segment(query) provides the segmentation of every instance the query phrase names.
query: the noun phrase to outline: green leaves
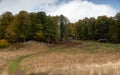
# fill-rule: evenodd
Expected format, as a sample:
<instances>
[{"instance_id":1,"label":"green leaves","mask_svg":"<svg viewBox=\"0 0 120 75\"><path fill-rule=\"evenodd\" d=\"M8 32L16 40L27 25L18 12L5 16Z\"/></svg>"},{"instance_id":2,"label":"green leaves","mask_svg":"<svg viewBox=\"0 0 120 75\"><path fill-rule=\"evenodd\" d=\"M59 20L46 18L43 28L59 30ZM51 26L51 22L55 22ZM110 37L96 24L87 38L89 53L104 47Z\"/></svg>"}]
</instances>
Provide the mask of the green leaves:
<instances>
[{"instance_id":1,"label":"green leaves","mask_svg":"<svg viewBox=\"0 0 120 75\"><path fill-rule=\"evenodd\" d=\"M47 18L47 22L45 23L43 32L44 32L45 37L45 41L49 43L50 42L55 42L57 38L56 36L58 35L58 31L57 33L58 30L56 25L52 22L50 18Z\"/></svg>"},{"instance_id":2,"label":"green leaves","mask_svg":"<svg viewBox=\"0 0 120 75\"><path fill-rule=\"evenodd\" d=\"M99 16L97 19L93 18L85 18L75 23L70 23L68 19L64 16L63 15L57 16L47 16L45 12L41 12L33 13L35 12L29 13L26 11L20 11L18 14L14 15L10 12L6 12L0 16L0 39L5 39L8 41L13 43L18 42L23 42L27 40L34 40L41 41L49 43L55 42L61 40L63 41L68 38L68 37L73 38L84 40L94 40L105 39L111 42L120 42L120 13L117 13L115 17Z\"/></svg>"}]
</instances>

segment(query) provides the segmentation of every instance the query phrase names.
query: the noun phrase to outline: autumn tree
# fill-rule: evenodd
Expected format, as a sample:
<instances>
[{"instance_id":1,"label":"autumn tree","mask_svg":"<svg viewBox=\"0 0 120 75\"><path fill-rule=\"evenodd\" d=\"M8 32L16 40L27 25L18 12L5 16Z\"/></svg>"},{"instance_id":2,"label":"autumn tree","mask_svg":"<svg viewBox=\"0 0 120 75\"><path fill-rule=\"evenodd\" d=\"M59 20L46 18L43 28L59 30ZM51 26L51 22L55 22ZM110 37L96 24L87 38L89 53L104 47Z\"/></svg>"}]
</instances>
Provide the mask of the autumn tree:
<instances>
[{"instance_id":1,"label":"autumn tree","mask_svg":"<svg viewBox=\"0 0 120 75\"><path fill-rule=\"evenodd\" d=\"M120 42L120 13L117 13L115 17L110 20L111 23L110 28L109 34L110 38L110 41L113 42Z\"/></svg>"},{"instance_id":2,"label":"autumn tree","mask_svg":"<svg viewBox=\"0 0 120 75\"><path fill-rule=\"evenodd\" d=\"M44 30L45 40L47 43L51 43L56 41L57 40L58 30L56 25L52 22L50 18L47 18L47 21L44 26Z\"/></svg>"},{"instance_id":3,"label":"autumn tree","mask_svg":"<svg viewBox=\"0 0 120 75\"><path fill-rule=\"evenodd\" d=\"M86 40L89 39L88 26L89 19L88 18L84 18L86 19L80 20L74 25L76 25L75 29L76 28L77 37L78 39L82 39Z\"/></svg>"},{"instance_id":4,"label":"autumn tree","mask_svg":"<svg viewBox=\"0 0 120 75\"><path fill-rule=\"evenodd\" d=\"M20 11L18 14L14 15L10 12L6 12L1 15L0 16L0 39L4 39L8 40L8 41L13 43L18 42L23 42L27 40L34 40L41 41L49 43L55 42L59 40L65 41L64 40L69 37L75 38L81 40L94 40L105 39L111 42L120 42L120 13L117 13L114 17L100 16L97 18L85 18L78 21L74 23L70 23L68 19L64 16L63 15L57 16L47 16L45 12L40 12L34 13L36 12L29 13L26 11Z\"/></svg>"},{"instance_id":5,"label":"autumn tree","mask_svg":"<svg viewBox=\"0 0 120 75\"><path fill-rule=\"evenodd\" d=\"M82 34L81 36L82 32L82 20L79 20L79 21L75 23L76 36L76 39L80 40L81 38L82 40Z\"/></svg>"},{"instance_id":6,"label":"autumn tree","mask_svg":"<svg viewBox=\"0 0 120 75\"><path fill-rule=\"evenodd\" d=\"M40 21L37 15L37 13L33 13L33 12L29 14L31 23L30 26L30 35L29 39L35 39L36 37L36 33L39 28L39 25L37 24L40 24Z\"/></svg>"},{"instance_id":7,"label":"autumn tree","mask_svg":"<svg viewBox=\"0 0 120 75\"><path fill-rule=\"evenodd\" d=\"M30 20L29 13L26 11L20 11L18 15L17 14L18 27L19 41L24 41L28 39L30 35L30 27L31 21Z\"/></svg>"},{"instance_id":8,"label":"autumn tree","mask_svg":"<svg viewBox=\"0 0 120 75\"><path fill-rule=\"evenodd\" d=\"M0 18L0 39L3 39L5 35L5 31L8 25L10 25L10 24L13 20L14 17L12 13L10 12L6 12L2 14Z\"/></svg>"},{"instance_id":9,"label":"autumn tree","mask_svg":"<svg viewBox=\"0 0 120 75\"><path fill-rule=\"evenodd\" d=\"M95 33L95 39L108 39L109 37L108 38L109 28L109 24L110 26L109 22L108 17L104 16L99 16L96 21L95 28L96 28Z\"/></svg>"},{"instance_id":10,"label":"autumn tree","mask_svg":"<svg viewBox=\"0 0 120 75\"><path fill-rule=\"evenodd\" d=\"M20 42L24 41L28 39L30 34L30 20L28 12L24 11L20 11L19 14L15 15L15 18L12 22L11 24L10 22L10 26L7 26L7 28L5 38L10 41L14 41L12 40L19 42Z\"/></svg>"},{"instance_id":11,"label":"autumn tree","mask_svg":"<svg viewBox=\"0 0 120 75\"><path fill-rule=\"evenodd\" d=\"M35 37L34 35L35 40L41 41L45 40L45 37L43 31L43 25L41 24L37 24L36 28Z\"/></svg>"},{"instance_id":12,"label":"autumn tree","mask_svg":"<svg viewBox=\"0 0 120 75\"><path fill-rule=\"evenodd\" d=\"M96 19L92 17L92 18L89 19L88 30L90 39L93 40L95 39L95 29L96 31L95 27Z\"/></svg>"},{"instance_id":13,"label":"autumn tree","mask_svg":"<svg viewBox=\"0 0 120 75\"><path fill-rule=\"evenodd\" d=\"M2 18L0 15L0 39L4 38L3 37L3 33L2 30L3 32L2 25L1 18Z\"/></svg>"},{"instance_id":14,"label":"autumn tree","mask_svg":"<svg viewBox=\"0 0 120 75\"><path fill-rule=\"evenodd\" d=\"M16 16L14 19L6 29L5 34L5 39L10 42L13 43L19 42L18 41L18 36L19 38L18 30L18 26L17 28L18 22Z\"/></svg>"},{"instance_id":15,"label":"autumn tree","mask_svg":"<svg viewBox=\"0 0 120 75\"><path fill-rule=\"evenodd\" d=\"M39 12L37 13L38 21L39 22L43 25L47 22L47 17L45 12Z\"/></svg>"},{"instance_id":16,"label":"autumn tree","mask_svg":"<svg viewBox=\"0 0 120 75\"><path fill-rule=\"evenodd\" d=\"M114 19L120 21L120 13L117 13L114 18L116 18Z\"/></svg>"},{"instance_id":17,"label":"autumn tree","mask_svg":"<svg viewBox=\"0 0 120 75\"><path fill-rule=\"evenodd\" d=\"M66 32L67 30L67 37L70 37L75 38L76 34L75 25L72 23L70 23L66 25L66 30L67 28Z\"/></svg>"}]
</instances>

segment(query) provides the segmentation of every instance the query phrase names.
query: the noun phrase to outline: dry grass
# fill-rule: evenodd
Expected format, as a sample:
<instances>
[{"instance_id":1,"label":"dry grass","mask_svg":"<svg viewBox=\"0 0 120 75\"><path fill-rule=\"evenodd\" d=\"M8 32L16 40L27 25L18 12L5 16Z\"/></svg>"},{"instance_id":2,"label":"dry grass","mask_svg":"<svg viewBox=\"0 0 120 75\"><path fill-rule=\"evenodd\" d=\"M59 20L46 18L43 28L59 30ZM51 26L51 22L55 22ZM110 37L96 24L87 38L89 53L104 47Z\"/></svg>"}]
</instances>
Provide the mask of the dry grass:
<instances>
[{"instance_id":1,"label":"dry grass","mask_svg":"<svg viewBox=\"0 0 120 75\"><path fill-rule=\"evenodd\" d=\"M23 68L24 71L25 69L26 75L29 75L33 73L34 75L37 74L35 75L39 74L38 75L42 74L53 75L111 75L109 74L114 75L119 75L120 73L120 61L119 63L120 59L119 58L120 54L102 54L104 55L98 54L99 55L95 54L83 54L85 53L78 54L74 54L58 53L46 53L42 55L39 55L32 57L28 59L26 59L21 63ZM115 74L111 74L111 72L113 73Z\"/></svg>"},{"instance_id":2,"label":"dry grass","mask_svg":"<svg viewBox=\"0 0 120 75\"><path fill-rule=\"evenodd\" d=\"M36 75L120 75L120 69L119 65L120 67L120 62L116 62L118 63L108 63L100 65L98 64L88 64L84 65L76 64L68 66L57 67L49 66L38 68L39 67L34 67L35 71L32 70L32 73L27 75L33 75L31 74Z\"/></svg>"},{"instance_id":3,"label":"dry grass","mask_svg":"<svg viewBox=\"0 0 120 75\"><path fill-rule=\"evenodd\" d=\"M7 73L7 67L11 61L15 59L20 56L28 55L29 54L33 54L39 52L45 51L47 48L48 50L47 46L45 46L41 43L36 42L32 41L31 42L31 43L22 44L25 45L18 50L14 50L14 47L12 51L12 49L9 50L9 48L7 49L0 49L0 75L2 74L3 75L7 75L6 71Z\"/></svg>"},{"instance_id":4,"label":"dry grass","mask_svg":"<svg viewBox=\"0 0 120 75\"><path fill-rule=\"evenodd\" d=\"M31 54L35 54L31 56L26 58L20 63L22 67L23 70L25 71L26 75L120 75L120 50L120 44L115 44L101 43L90 41L78 41L66 42L62 42L58 44L53 45L49 45L49 46L43 43L40 43L32 41L33 42L28 42L24 44L26 45L18 50L14 50L10 51L11 50L4 50L0 51L0 70L2 70L2 75L7 75L7 70L6 68L10 61L17 58L17 57Z\"/></svg>"}]
</instances>

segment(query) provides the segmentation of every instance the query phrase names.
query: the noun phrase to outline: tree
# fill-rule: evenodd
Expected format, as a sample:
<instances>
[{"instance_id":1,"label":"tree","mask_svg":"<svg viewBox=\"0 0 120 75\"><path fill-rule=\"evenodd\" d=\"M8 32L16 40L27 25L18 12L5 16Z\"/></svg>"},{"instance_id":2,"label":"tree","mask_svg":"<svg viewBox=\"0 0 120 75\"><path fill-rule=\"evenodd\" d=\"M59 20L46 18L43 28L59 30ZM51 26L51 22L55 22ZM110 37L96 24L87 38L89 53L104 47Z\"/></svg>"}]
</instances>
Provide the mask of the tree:
<instances>
[{"instance_id":1,"label":"tree","mask_svg":"<svg viewBox=\"0 0 120 75\"><path fill-rule=\"evenodd\" d=\"M87 40L88 40L89 35L88 34L88 28L85 24L82 28L82 39Z\"/></svg>"},{"instance_id":2,"label":"tree","mask_svg":"<svg viewBox=\"0 0 120 75\"><path fill-rule=\"evenodd\" d=\"M88 30L90 39L93 40L95 39L95 25L96 19L92 17L92 18L89 19L89 21Z\"/></svg>"},{"instance_id":3,"label":"tree","mask_svg":"<svg viewBox=\"0 0 120 75\"><path fill-rule=\"evenodd\" d=\"M120 21L120 13L117 13L114 18L116 18L114 19Z\"/></svg>"},{"instance_id":4,"label":"tree","mask_svg":"<svg viewBox=\"0 0 120 75\"><path fill-rule=\"evenodd\" d=\"M89 39L89 35L88 28L89 22L89 18L85 18L84 20L83 18L82 25L82 39L87 40Z\"/></svg>"},{"instance_id":5,"label":"tree","mask_svg":"<svg viewBox=\"0 0 120 75\"><path fill-rule=\"evenodd\" d=\"M71 37L82 40L92 40L105 39L111 42L120 42L120 13L117 13L116 16L112 17L102 16L100 16L96 19L92 17L93 18L85 18L75 23L70 23L68 19L64 16L63 15L57 16L47 16L45 12L40 12L36 13L32 12L33 13L29 13L26 11L20 11L18 14L14 15L10 12L6 12L1 15L0 16L0 39L5 39L12 43L17 42L23 42L27 40L34 40L41 41L49 43L55 42L59 40L60 40L64 41L67 37Z\"/></svg>"},{"instance_id":6,"label":"tree","mask_svg":"<svg viewBox=\"0 0 120 75\"><path fill-rule=\"evenodd\" d=\"M96 21L95 28L95 39L98 39L96 40L101 39L109 39L108 32L109 34L109 24L110 26L108 17L104 16L99 16Z\"/></svg>"},{"instance_id":7,"label":"tree","mask_svg":"<svg viewBox=\"0 0 120 75\"><path fill-rule=\"evenodd\" d=\"M58 20L60 27L60 36L62 41L64 41L67 34L66 33L66 26L69 22L69 20L65 17L62 15L60 15L59 22Z\"/></svg>"},{"instance_id":8,"label":"tree","mask_svg":"<svg viewBox=\"0 0 120 75\"><path fill-rule=\"evenodd\" d=\"M3 39L5 35L5 31L8 25L13 21L14 17L12 13L10 12L6 12L2 14L0 20L0 39Z\"/></svg>"},{"instance_id":9,"label":"tree","mask_svg":"<svg viewBox=\"0 0 120 75\"><path fill-rule=\"evenodd\" d=\"M34 38L39 41L43 41L45 38L43 31L43 25L41 24L37 24L36 32L37 31L36 33L35 31L35 37Z\"/></svg>"},{"instance_id":10,"label":"tree","mask_svg":"<svg viewBox=\"0 0 120 75\"><path fill-rule=\"evenodd\" d=\"M29 14L25 11L20 11L18 15L15 16L15 18L9 26L7 26L5 37L8 41L15 42L22 42L28 39L30 34L30 21Z\"/></svg>"},{"instance_id":11,"label":"tree","mask_svg":"<svg viewBox=\"0 0 120 75\"><path fill-rule=\"evenodd\" d=\"M62 20L60 23L60 36L63 41L65 40L66 30L64 29L66 29L64 24Z\"/></svg>"},{"instance_id":12,"label":"tree","mask_svg":"<svg viewBox=\"0 0 120 75\"><path fill-rule=\"evenodd\" d=\"M43 25L46 23L47 17L45 12L38 12L37 15L39 22Z\"/></svg>"},{"instance_id":13,"label":"tree","mask_svg":"<svg viewBox=\"0 0 120 75\"><path fill-rule=\"evenodd\" d=\"M44 30L43 30L45 37L44 37L46 42L49 43L56 42L57 38L58 32L57 26L53 23L49 17L48 16L47 21L44 26Z\"/></svg>"},{"instance_id":14,"label":"tree","mask_svg":"<svg viewBox=\"0 0 120 75\"><path fill-rule=\"evenodd\" d=\"M31 24L30 28L31 27L30 29L31 33L31 38L35 39L36 40L43 41L43 36L44 38L43 32L44 26L47 21L47 17L45 12L40 12L36 13L30 13ZM42 28L41 29L41 27L42 27Z\"/></svg>"},{"instance_id":15,"label":"tree","mask_svg":"<svg viewBox=\"0 0 120 75\"><path fill-rule=\"evenodd\" d=\"M110 24L110 29L109 34L111 43L112 42L120 42L120 13L117 13L115 17L111 19L110 18L111 26Z\"/></svg>"},{"instance_id":16,"label":"tree","mask_svg":"<svg viewBox=\"0 0 120 75\"><path fill-rule=\"evenodd\" d=\"M29 12L24 11L20 11L18 15L17 14L17 18L18 24L17 23L19 37L19 41L24 41L28 39L30 35L30 23L31 25L30 17L28 13Z\"/></svg>"},{"instance_id":17,"label":"tree","mask_svg":"<svg viewBox=\"0 0 120 75\"><path fill-rule=\"evenodd\" d=\"M67 31L66 29L67 33L67 37L70 37L75 38L76 31L75 30L75 25L71 23L67 24L66 27Z\"/></svg>"},{"instance_id":18,"label":"tree","mask_svg":"<svg viewBox=\"0 0 120 75\"><path fill-rule=\"evenodd\" d=\"M90 19L86 18L82 20L80 20L76 23L76 27L74 28L76 28L77 38L79 39L88 40L89 38L88 26L89 20Z\"/></svg>"},{"instance_id":19,"label":"tree","mask_svg":"<svg viewBox=\"0 0 120 75\"><path fill-rule=\"evenodd\" d=\"M18 23L17 18L16 20L16 16L15 18L10 25L6 28L5 35L5 39L10 42L13 43L18 42L18 36L19 38L18 30L18 26L17 28Z\"/></svg>"},{"instance_id":20,"label":"tree","mask_svg":"<svg viewBox=\"0 0 120 75\"><path fill-rule=\"evenodd\" d=\"M114 20L116 21L110 21L114 23L112 25L111 23L109 34L111 43L112 42L119 42L120 40L119 36L120 32L120 27L119 29L120 24L119 26L118 21Z\"/></svg>"},{"instance_id":21,"label":"tree","mask_svg":"<svg viewBox=\"0 0 120 75\"><path fill-rule=\"evenodd\" d=\"M2 17L0 15L0 39L4 38L3 37L3 32L1 31L3 31L1 19Z\"/></svg>"},{"instance_id":22,"label":"tree","mask_svg":"<svg viewBox=\"0 0 120 75\"><path fill-rule=\"evenodd\" d=\"M75 23L76 36L76 38L80 40L81 38L82 40L82 26L83 28L82 20L79 20L79 21Z\"/></svg>"},{"instance_id":23,"label":"tree","mask_svg":"<svg viewBox=\"0 0 120 75\"><path fill-rule=\"evenodd\" d=\"M31 20L30 29L30 35L29 39L36 39L36 33L38 29L37 28L37 27L40 28L36 25L40 24L40 21L38 17L37 18L37 13L31 13L29 14L30 16L30 22Z\"/></svg>"}]
</instances>

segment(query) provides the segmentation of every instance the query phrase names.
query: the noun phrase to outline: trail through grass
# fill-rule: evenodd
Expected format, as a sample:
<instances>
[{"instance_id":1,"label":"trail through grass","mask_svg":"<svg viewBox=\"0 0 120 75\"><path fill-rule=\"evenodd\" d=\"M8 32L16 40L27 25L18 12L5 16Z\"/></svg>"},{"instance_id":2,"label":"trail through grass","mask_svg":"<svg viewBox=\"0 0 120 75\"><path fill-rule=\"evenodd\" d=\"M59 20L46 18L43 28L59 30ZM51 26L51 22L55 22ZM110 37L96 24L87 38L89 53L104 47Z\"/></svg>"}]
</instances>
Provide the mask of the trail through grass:
<instances>
[{"instance_id":1,"label":"trail through grass","mask_svg":"<svg viewBox=\"0 0 120 75\"><path fill-rule=\"evenodd\" d=\"M21 56L17 58L11 62L8 68L8 71L9 75L25 75L23 70L21 69L20 62L24 59L32 55L33 54L28 54L30 55Z\"/></svg>"},{"instance_id":2,"label":"trail through grass","mask_svg":"<svg viewBox=\"0 0 120 75\"><path fill-rule=\"evenodd\" d=\"M49 51L41 52L39 52L35 53L22 56L17 57L17 58L10 63L8 67L8 75L25 75L25 73L22 69L20 64L22 61L23 60L26 58L28 58L32 56L40 54L49 52L50 50Z\"/></svg>"}]
</instances>

